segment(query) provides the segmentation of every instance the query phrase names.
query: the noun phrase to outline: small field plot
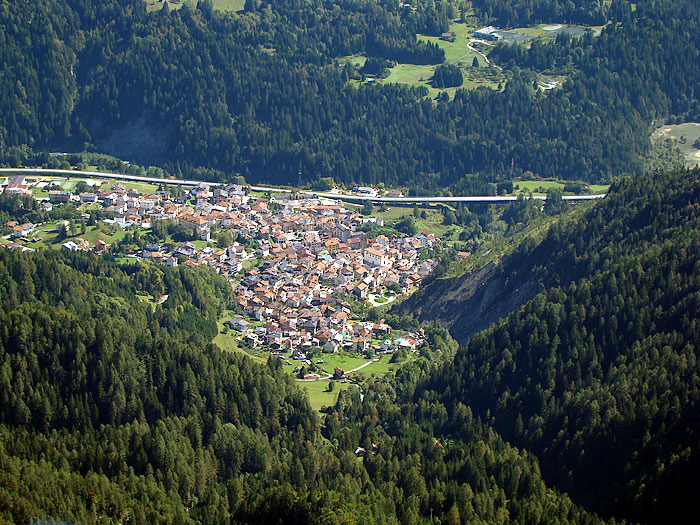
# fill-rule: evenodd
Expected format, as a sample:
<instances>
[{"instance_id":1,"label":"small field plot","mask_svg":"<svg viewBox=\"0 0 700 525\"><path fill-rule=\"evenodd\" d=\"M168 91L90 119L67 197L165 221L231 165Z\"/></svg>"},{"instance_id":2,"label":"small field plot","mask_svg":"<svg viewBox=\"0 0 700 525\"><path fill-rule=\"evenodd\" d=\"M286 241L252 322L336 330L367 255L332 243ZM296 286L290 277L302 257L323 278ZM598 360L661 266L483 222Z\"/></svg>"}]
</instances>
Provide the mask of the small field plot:
<instances>
[{"instance_id":1,"label":"small field plot","mask_svg":"<svg viewBox=\"0 0 700 525\"><path fill-rule=\"evenodd\" d=\"M213 6L215 10L224 11L230 11L235 12L243 10L245 4L245 0L213 0ZM147 11L156 11L162 9L166 0L146 0ZM184 5L185 1L183 0L167 0L169 9L179 9ZM193 5L197 6L198 0L193 0Z\"/></svg>"},{"instance_id":2,"label":"small field plot","mask_svg":"<svg viewBox=\"0 0 700 525\"><path fill-rule=\"evenodd\" d=\"M599 185L591 184L593 185L589 185L589 188L592 194L603 194L608 192L610 187L610 185Z\"/></svg>"},{"instance_id":3,"label":"small field plot","mask_svg":"<svg viewBox=\"0 0 700 525\"><path fill-rule=\"evenodd\" d=\"M171 9L178 9L183 5L183 1L169 1L165 2L164 0L146 0L146 5L147 11L156 11L162 9L164 3L168 3L168 7Z\"/></svg>"},{"instance_id":4,"label":"small field plot","mask_svg":"<svg viewBox=\"0 0 700 525\"><path fill-rule=\"evenodd\" d=\"M442 40L438 37L418 35L418 40L435 43L445 51L445 59L446 63L454 63L463 60L468 60L470 65L475 53L468 48L468 35L472 33L475 28L462 24L452 23L449 28L449 31L455 34L455 42L450 42Z\"/></svg>"},{"instance_id":5,"label":"small field plot","mask_svg":"<svg viewBox=\"0 0 700 525\"><path fill-rule=\"evenodd\" d=\"M414 209L411 207L398 207L400 206L389 207L384 211L380 211L378 206L375 206L372 216L383 217L385 226L391 226L400 221L408 217L413 217L416 227L418 231L426 230L432 232L438 237L442 237L447 230L447 226L444 225L444 215L440 209L430 208L419 208L418 217L415 217Z\"/></svg>"},{"instance_id":6,"label":"small field plot","mask_svg":"<svg viewBox=\"0 0 700 525\"><path fill-rule=\"evenodd\" d=\"M515 193L519 193L524 190L532 193L536 195L544 195L550 188L557 188L563 191L564 183L556 181L540 180L534 180L532 181L515 181L514 183Z\"/></svg>"},{"instance_id":7,"label":"small field plot","mask_svg":"<svg viewBox=\"0 0 700 525\"><path fill-rule=\"evenodd\" d=\"M307 392L311 406L314 410L319 411L322 407L334 405L340 391L350 388L359 388L350 383L339 381L334 381L335 385L333 391L328 391L330 381L326 380L320 381L301 381L297 382L298 386Z\"/></svg>"},{"instance_id":8,"label":"small field plot","mask_svg":"<svg viewBox=\"0 0 700 525\"><path fill-rule=\"evenodd\" d=\"M136 182L132 182L124 181L122 183L128 191L130 189L136 189L139 193L144 194L154 193L158 189L158 185L154 184Z\"/></svg>"},{"instance_id":9,"label":"small field plot","mask_svg":"<svg viewBox=\"0 0 700 525\"><path fill-rule=\"evenodd\" d=\"M213 0L213 5L215 10L226 11L230 11L235 12L244 10L245 0Z\"/></svg>"},{"instance_id":10,"label":"small field plot","mask_svg":"<svg viewBox=\"0 0 700 525\"><path fill-rule=\"evenodd\" d=\"M340 368L346 371L352 370L370 361L368 359L361 357L357 357L341 353L337 354L323 354L320 358L325 362L319 367L331 375L336 367Z\"/></svg>"},{"instance_id":11,"label":"small field plot","mask_svg":"<svg viewBox=\"0 0 700 525\"><path fill-rule=\"evenodd\" d=\"M413 85L424 85L430 88L428 83L432 76L436 66L430 65L398 64L390 69L390 73L388 77L382 81L385 83L399 83Z\"/></svg>"},{"instance_id":12,"label":"small field plot","mask_svg":"<svg viewBox=\"0 0 700 525\"><path fill-rule=\"evenodd\" d=\"M363 67L367 59L367 58L361 55L348 55L350 56L345 56L338 59L337 62L342 65L348 62L353 66L359 69Z\"/></svg>"},{"instance_id":13,"label":"small field plot","mask_svg":"<svg viewBox=\"0 0 700 525\"><path fill-rule=\"evenodd\" d=\"M531 193L534 195L545 195L548 190L552 188L556 188L565 191L566 181L548 180L530 180L526 181L516 180L514 183L514 192L517 194L524 190ZM595 194L600 194L607 193L610 185L588 185L589 192Z\"/></svg>"},{"instance_id":14,"label":"small field plot","mask_svg":"<svg viewBox=\"0 0 700 525\"><path fill-rule=\"evenodd\" d=\"M374 376L377 377L381 377L390 371L392 371L399 367L400 365L396 363L389 364L390 356L382 356L380 361L374 362L352 374L352 377L358 378L362 376L366 378Z\"/></svg>"},{"instance_id":15,"label":"small field plot","mask_svg":"<svg viewBox=\"0 0 700 525\"><path fill-rule=\"evenodd\" d=\"M236 332L228 330L224 330L224 322L233 316L233 312L228 312L218 320L217 324L218 332L213 341L219 348L227 352L242 353L255 361L261 363L267 363L267 357L262 356L263 352L257 354L253 351L248 351L245 349L238 346L236 338Z\"/></svg>"},{"instance_id":16,"label":"small field plot","mask_svg":"<svg viewBox=\"0 0 700 525\"><path fill-rule=\"evenodd\" d=\"M652 136L652 140L659 141L671 139L679 149L684 156L687 166L691 168L700 165L700 123L685 123L683 124L665 126L655 131Z\"/></svg>"},{"instance_id":17,"label":"small field plot","mask_svg":"<svg viewBox=\"0 0 700 525\"><path fill-rule=\"evenodd\" d=\"M111 245L120 240L125 236L126 232L122 230L117 230L113 233L101 229L96 226L87 226L84 234L79 234L60 239L57 229L57 223L45 223L37 228L29 237L36 240L26 246L33 248L50 248L59 249L64 242L73 241L78 245L82 239L92 244L99 239Z\"/></svg>"}]
</instances>

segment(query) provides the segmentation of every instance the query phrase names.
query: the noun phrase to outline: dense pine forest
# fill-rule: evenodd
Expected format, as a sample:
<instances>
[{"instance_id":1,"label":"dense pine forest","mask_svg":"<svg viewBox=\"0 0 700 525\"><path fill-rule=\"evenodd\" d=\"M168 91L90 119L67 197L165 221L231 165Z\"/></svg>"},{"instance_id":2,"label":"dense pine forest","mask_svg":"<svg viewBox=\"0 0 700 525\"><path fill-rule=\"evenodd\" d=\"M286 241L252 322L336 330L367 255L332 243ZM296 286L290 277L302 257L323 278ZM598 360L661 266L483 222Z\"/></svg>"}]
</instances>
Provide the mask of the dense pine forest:
<instances>
[{"instance_id":1,"label":"dense pine forest","mask_svg":"<svg viewBox=\"0 0 700 525\"><path fill-rule=\"evenodd\" d=\"M695 0L639 1L633 11L628 2L523 2L475 1L473 18L515 26L545 20L552 22L606 23L600 37L565 37L529 48L500 45L492 54L509 78L502 90L458 90L451 100L434 101L420 89L400 85L354 84L348 79L359 75L344 57L357 54L410 64L442 64L445 53L435 45L418 40L415 33L438 35L467 8L449 1L415 0L412 9L393 0L247 2L244 13L215 12L210 1L147 12L143 0L78 1L24 0L0 4L0 134L2 162L11 165L23 162L27 149L103 150L133 161L164 167L173 174L227 181L240 174L252 182L304 184L329 176L342 183L382 183L410 186L415 191L481 192L485 181L493 182L525 172L571 180L600 181L641 170L650 147L649 134L659 124L698 118L700 8ZM536 73L554 68L568 76L562 88L546 94L532 88Z\"/></svg>"},{"instance_id":2,"label":"dense pine forest","mask_svg":"<svg viewBox=\"0 0 700 525\"><path fill-rule=\"evenodd\" d=\"M432 327L421 359L405 370L397 387L382 386L363 404L357 390L344 396L323 430L305 395L273 361L260 366L241 354L226 354L212 343L219 311L231 305L231 289L227 282L211 271L117 264L88 255L41 252L27 255L0 249L0 404L0 515L3 521L26 523L37 518L87 522L102 520L181 523L262 522L292 521L296 523L418 523L433 516L454 524L465 518L494 522L597 521L566 498L545 487L533 456L507 445L494 431L471 416L466 406L449 418L461 434L459 439L439 441L431 419L443 420L446 414L422 403L409 409L417 414L404 419L402 406L391 404L392 392L408 392L438 361L454 354L455 347L445 330ZM360 443L377 452L363 461L354 454ZM137 293L157 297L169 294L160 306L138 299ZM373 442L365 444L366 429L371 427Z\"/></svg>"},{"instance_id":3,"label":"dense pine forest","mask_svg":"<svg viewBox=\"0 0 700 525\"><path fill-rule=\"evenodd\" d=\"M698 463L697 428L700 372L698 368L700 267L700 217L696 206L700 198L699 172L695 171L630 178L616 184L607 198L576 220L556 223L539 245L527 241L489 277L503 290L500 297L492 297L489 304L506 304L513 289L526 289L532 298L496 325L470 338L454 359L418 386L413 394L414 403L424 399L439 400L450 414L467 402L476 417L491 424L509 443L527 449L539 458L546 481L571 495L575 502L604 515L644 522L664 522L674 516L687 516L696 509L692 495ZM457 320L451 331L464 335L462 326L481 314L472 300L450 305ZM429 303L433 298L424 295L418 300Z\"/></svg>"}]
</instances>

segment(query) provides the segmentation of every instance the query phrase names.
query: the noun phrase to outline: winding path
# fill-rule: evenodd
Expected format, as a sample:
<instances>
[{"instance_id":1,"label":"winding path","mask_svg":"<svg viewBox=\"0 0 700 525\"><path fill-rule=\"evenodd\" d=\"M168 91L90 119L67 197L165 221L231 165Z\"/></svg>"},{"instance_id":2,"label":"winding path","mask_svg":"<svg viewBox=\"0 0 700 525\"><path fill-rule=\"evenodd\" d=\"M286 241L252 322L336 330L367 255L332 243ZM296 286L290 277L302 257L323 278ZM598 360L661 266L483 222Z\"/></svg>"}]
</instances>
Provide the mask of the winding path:
<instances>
[{"instance_id":1,"label":"winding path","mask_svg":"<svg viewBox=\"0 0 700 525\"><path fill-rule=\"evenodd\" d=\"M375 357L369 361L351 370L344 372L346 376L351 373L358 371L370 365L371 364L379 361L380 359ZM322 377L310 379L296 379L297 382L304 382L323 381L331 379L332 375L324 371L325 376L318 374Z\"/></svg>"},{"instance_id":2,"label":"winding path","mask_svg":"<svg viewBox=\"0 0 700 525\"><path fill-rule=\"evenodd\" d=\"M502 71L501 67L495 64L491 63L486 55L477 49L472 46L473 43L479 43L493 46L494 45L482 40L474 39L470 39L467 45L470 50L484 58L487 64L496 68Z\"/></svg>"}]
</instances>

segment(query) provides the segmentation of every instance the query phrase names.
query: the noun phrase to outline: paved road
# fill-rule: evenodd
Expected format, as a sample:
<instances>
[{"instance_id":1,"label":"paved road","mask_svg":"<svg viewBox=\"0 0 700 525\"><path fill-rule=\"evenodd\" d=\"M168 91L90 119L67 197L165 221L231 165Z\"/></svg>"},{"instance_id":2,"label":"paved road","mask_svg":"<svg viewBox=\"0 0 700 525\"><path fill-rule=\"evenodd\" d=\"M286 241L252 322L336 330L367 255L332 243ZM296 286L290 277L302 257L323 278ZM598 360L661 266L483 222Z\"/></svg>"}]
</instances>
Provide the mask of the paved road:
<instances>
[{"instance_id":1,"label":"paved road","mask_svg":"<svg viewBox=\"0 0 700 525\"><path fill-rule=\"evenodd\" d=\"M501 67L495 64L491 63L486 55L477 49L473 47L472 43L478 43L492 46L494 45L484 40L474 39L470 39L467 44L469 49L474 52L478 54L485 60L487 64L493 66L502 71Z\"/></svg>"},{"instance_id":2,"label":"paved road","mask_svg":"<svg viewBox=\"0 0 700 525\"><path fill-rule=\"evenodd\" d=\"M302 382L323 381L328 380L332 378L332 375L324 371L325 376L320 374L321 377L317 379L316 378L312 379L296 379L297 382ZM368 366L373 363L377 362L381 359L375 357L371 360L351 370L346 371L345 375L355 372L364 368Z\"/></svg>"},{"instance_id":3,"label":"paved road","mask_svg":"<svg viewBox=\"0 0 700 525\"><path fill-rule=\"evenodd\" d=\"M437 203L500 203L518 200L518 196L513 195L505 196L461 196L439 197L379 197L367 195L352 195L330 192L299 191L301 193L331 199L353 202L366 201L381 203L406 204ZM112 173L85 171L35 168L0 168L0 174L21 174L48 175L52 174L67 177L76 177L107 178L156 184L162 183L186 186L195 186L205 181L174 179L164 179ZM605 197L604 193L594 195L583 195L563 196L563 200L570 201L586 201ZM294 190L260 186L250 186L253 191L269 191L289 193ZM532 196L531 199L546 200L546 196Z\"/></svg>"}]
</instances>

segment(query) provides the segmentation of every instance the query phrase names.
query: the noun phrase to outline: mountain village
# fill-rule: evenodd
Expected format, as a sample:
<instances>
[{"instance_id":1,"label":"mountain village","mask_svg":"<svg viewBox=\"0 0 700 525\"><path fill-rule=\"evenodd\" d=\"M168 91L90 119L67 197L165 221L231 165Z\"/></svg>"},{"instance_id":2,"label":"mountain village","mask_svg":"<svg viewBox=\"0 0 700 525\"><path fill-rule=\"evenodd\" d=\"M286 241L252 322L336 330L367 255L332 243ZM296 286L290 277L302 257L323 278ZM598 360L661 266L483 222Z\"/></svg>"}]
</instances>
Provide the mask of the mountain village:
<instances>
[{"instance_id":1,"label":"mountain village","mask_svg":"<svg viewBox=\"0 0 700 525\"><path fill-rule=\"evenodd\" d=\"M424 231L412 236L403 234L370 238L364 230L372 226L383 226L381 217L367 217L343 207L342 202L300 193L260 196L251 195L249 189L236 183L220 187L201 182L187 193L173 194L166 188L145 194L120 182L99 184L91 190L77 193L55 188L39 201L41 210L46 211L69 202L82 206L101 206L108 216L104 221L123 229L148 230L158 221L168 221L191 230L192 238L211 242L213 232L229 230L238 238L226 247L186 241L166 251L164 243L151 242L127 257L173 266L210 266L230 280L236 295L239 314L224 323L245 346L292 353L294 358L306 360L306 353L311 349L332 353L344 350L359 354L414 350L421 341L419 331L392 337L392 328L381 319L377 322L354 320L349 301L376 306L393 301L397 296L410 293L436 267L437 261L424 255L440 241L432 232ZM5 248L26 250L36 224L8 224L13 233L5 236ZM111 247L99 239L93 243L76 238L62 243L62 249L91 251L97 255L109 253ZM29 196L36 181L11 176L3 187L5 193Z\"/></svg>"}]
</instances>

